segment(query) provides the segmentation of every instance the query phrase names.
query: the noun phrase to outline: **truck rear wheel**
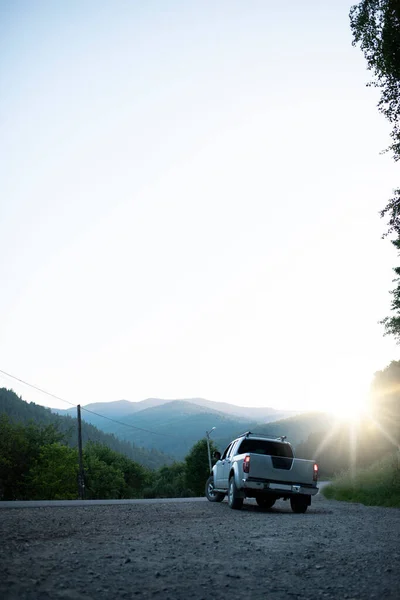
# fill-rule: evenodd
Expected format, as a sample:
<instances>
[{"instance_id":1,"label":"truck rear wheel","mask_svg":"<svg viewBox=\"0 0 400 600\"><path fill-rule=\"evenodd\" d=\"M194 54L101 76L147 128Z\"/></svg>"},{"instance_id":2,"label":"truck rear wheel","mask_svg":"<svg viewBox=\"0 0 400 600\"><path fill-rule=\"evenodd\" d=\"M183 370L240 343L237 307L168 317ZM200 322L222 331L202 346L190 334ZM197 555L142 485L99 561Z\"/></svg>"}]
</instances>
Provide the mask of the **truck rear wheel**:
<instances>
[{"instance_id":1,"label":"truck rear wheel","mask_svg":"<svg viewBox=\"0 0 400 600\"><path fill-rule=\"evenodd\" d=\"M238 492L235 482L234 476L231 476L229 480L228 495L228 503L231 509L241 509L243 505L243 498L240 498Z\"/></svg>"},{"instance_id":2,"label":"truck rear wheel","mask_svg":"<svg viewBox=\"0 0 400 600\"><path fill-rule=\"evenodd\" d=\"M208 479L205 486L205 494L207 498L210 502L221 502L224 498L225 494L219 492L215 492L214 489L214 479L212 474Z\"/></svg>"},{"instance_id":3,"label":"truck rear wheel","mask_svg":"<svg viewBox=\"0 0 400 600\"><path fill-rule=\"evenodd\" d=\"M275 504L276 500L275 498L266 496L256 496L256 501L259 507L265 509L270 509Z\"/></svg>"},{"instance_id":4,"label":"truck rear wheel","mask_svg":"<svg viewBox=\"0 0 400 600\"><path fill-rule=\"evenodd\" d=\"M311 499L309 497L305 496L297 496L295 497L291 497L290 500L291 508L294 513L298 513L298 514L306 512L308 507L311 503Z\"/></svg>"}]
</instances>

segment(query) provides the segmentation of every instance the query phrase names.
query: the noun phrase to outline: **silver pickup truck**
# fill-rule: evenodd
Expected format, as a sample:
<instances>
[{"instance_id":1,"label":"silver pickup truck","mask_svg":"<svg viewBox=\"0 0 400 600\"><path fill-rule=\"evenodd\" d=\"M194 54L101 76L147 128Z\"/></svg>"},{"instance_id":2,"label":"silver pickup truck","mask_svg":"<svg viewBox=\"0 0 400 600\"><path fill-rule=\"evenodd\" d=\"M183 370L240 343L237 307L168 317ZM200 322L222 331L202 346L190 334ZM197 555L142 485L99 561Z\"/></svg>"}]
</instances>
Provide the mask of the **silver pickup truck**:
<instances>
[{"instance_id":1,"label":"silver pickup truck","mask_svg":"<svg viewBox=\"0 0 400 600\"><path fill-rule=\"evenodd\" d=\"M286 437L273 438L259 434L246 433L229 443L221 458L217 455L218 459L207 482L205 491L207 499L211 502L221 502L227 494L229 506L233 509L241 509L245 497L255 498L258 505L263 508L271 508L278 498L289 499L294 513L304 513L311 504L311 496L317 494L318 466L315 461L294 458L292 446L286 441Z\"/></svg>"}]
</instances>

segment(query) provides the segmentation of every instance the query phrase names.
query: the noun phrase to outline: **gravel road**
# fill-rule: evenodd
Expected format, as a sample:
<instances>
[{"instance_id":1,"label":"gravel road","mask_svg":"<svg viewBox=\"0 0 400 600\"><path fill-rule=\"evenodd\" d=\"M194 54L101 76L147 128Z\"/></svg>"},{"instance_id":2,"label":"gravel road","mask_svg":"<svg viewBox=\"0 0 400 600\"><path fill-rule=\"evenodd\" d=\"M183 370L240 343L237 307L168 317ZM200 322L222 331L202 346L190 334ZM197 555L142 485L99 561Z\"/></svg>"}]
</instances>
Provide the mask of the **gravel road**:
<instances>
[{"instance_id":1,"label":"gravel road","mask_svg":"<svg viewBox=\"0 0 400 600\"><path fill-rule=\"evenodd\" d=\"M329 501L318 495L305 515L291 513L289 503L279 500L271 511L263 511L248 500L241 511L230 510L225 500L221 505L204 502L159 503L7 509L0 511L0 597L4 600L14 599L67 600L125 598L152 598L178 600L222 599L243 596L253 599L321 598L398 600L400 596L400 510L379 508Z\"/></svg>"}]
</instances>

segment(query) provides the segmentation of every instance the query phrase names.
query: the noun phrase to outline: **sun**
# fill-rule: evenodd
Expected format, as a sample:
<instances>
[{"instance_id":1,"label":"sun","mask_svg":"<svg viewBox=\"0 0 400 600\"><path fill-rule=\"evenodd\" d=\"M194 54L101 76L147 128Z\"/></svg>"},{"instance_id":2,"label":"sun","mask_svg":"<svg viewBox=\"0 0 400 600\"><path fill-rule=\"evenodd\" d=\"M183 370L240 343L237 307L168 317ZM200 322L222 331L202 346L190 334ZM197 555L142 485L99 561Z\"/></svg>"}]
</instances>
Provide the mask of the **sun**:
<instances>
[{"instance_id":1,"label":"sun","mask_svg":"<svg viewBox=\"0 0 400 600\"><path fill-rule=\"evenodd\" d=\"M340 371L335 373L331 372L320 373L309 388L308 404L315 410L331 414L336 420L357 422L361 420L368 415L369 395L369 381L356 372L346 372Z\"/></svg>"},{"instance_id":2,"label":"sun","mask_svg":"<svg viewBox=\"0 0 400 600\"><path fill-rule=\"evenodd\" d=\"M335 401L326 409L331 414L337 419L343 421L360 421L368 415L368 399L367 395L362 395L358 396L354 393L350 393L342 392L340 398L336 397Z\"/></svg>"}]
</instances>

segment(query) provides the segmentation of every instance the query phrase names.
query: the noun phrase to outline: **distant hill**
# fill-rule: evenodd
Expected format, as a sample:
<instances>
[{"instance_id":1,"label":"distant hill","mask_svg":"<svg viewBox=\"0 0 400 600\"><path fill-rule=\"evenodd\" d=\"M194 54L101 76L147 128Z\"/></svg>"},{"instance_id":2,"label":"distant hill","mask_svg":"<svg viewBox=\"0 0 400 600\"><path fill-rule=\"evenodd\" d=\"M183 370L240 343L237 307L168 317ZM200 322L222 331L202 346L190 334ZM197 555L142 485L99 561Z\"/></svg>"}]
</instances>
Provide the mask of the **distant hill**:
<instances>
[{"instance_id":1,"label":"distant hill","mask_svg":"<svg viewBox=\"0 0 400 600\"><path fill-rule=\"evenodd\" d=\"M11 390L0 388L0 414L4 413L14 422L26 423L32 420L37 423L57 425L60 431L69 435L69 444L73 447L77 445L77 419L69 415L62 416L54 413L49 409L35 404L26 402ZM172 458L155 449L144 449L133 443L119 439L113 435L105 433L94 426L82 420L82 437L84 445L87 441L99 442L147 467L154 469L173 462Z\"/></svg>"},{"instance_id":2,"label":"distant hill","mask_svg":"<svg viewBox=\"0 0 400 600\"><path fill-rule=\"evenodd\" d=\"M198 398L186 400L173 400L149 399L135 403L130 403L125 400L107 403L86 404L85 408L98 414L83 411L82 418L107 432L111 432L122 439L132 441L139 446L160 450L180 460L187 454L195 442L204 437L206 431L214 427L212 438L221 450L236 436L247 430L254 430L276 435L288 435L288 439L295 444L306 439L310 432L321 429L321 422L328 418L315 415L299 415L282 420L282 416L293 414L287 411L278 411L271 408L253 408L239 407L226 403L218 403ZM119 423L105 419L98 415L103 415L121 422Z\"/></svg>"},{"instance_id":3,"label":"distant hill","mask_svg":"<svg viewBox=\"0 0 400 600\"><path fill-rule=\"evenodd\" d=\"M258 424L255 426L254 431L261 432L274 437L286 435L289 442L296 448L302 442L307 439L310 434L316 432L323 433L330 429L332 422L332 417L326 413L310 412L270 423Z\"/></svg>"},{"instance_id":4,"label":"distant hill","mask_svg":"<svg viewBox=\"0 0 400 600\"><path fill-rule=\"evenodd\" d=\"M170 404L176 402L184 402L199 407L211 409L232 417L240 417L250 422L266 421L271 422L299 414L298 411L277 410L270 407L249 407L237 406L229 403L212 401L201 398L192 398L179 400L173 399L173 400L154 398L150 398L137 402L133 402L126 400L121 400L109 402L103 402L91 403L84 406L87 409L115 419L119 419L123 417L143 411L149 408L155 408L166 404ZM103 429L107 429L107 425L100 421L101 417L92 416L87 415L87 420ZM66 409L64 410L52 409L59 414L72 414L75 409Z\"/></svg>"},{"instance_id":5,"label":"distant hill","mask_svg":"<svg viewBox=\"0 0 400 600\"><path fill-rule=\"evenodd\" d=\"M251 421L238 417L233 417L212 409L196 405L186 401L175 400L158 406L154 406L131 414L125 415L122 420L127 426L122 425L102 419L103 423L97 422L106 430L111 431L120 438L131 441L146 448L155 448L175 457L180 460L184 458L191 448L197 441L205 436L205 432L213 427L217 427L212 438L218 443L219 439L227 440L239 434L251 425ZM94 416L90 413L83 412L83 419L93 420ZM133 430L130 426L138 428Z\"/></svg>"}]
</instances>

